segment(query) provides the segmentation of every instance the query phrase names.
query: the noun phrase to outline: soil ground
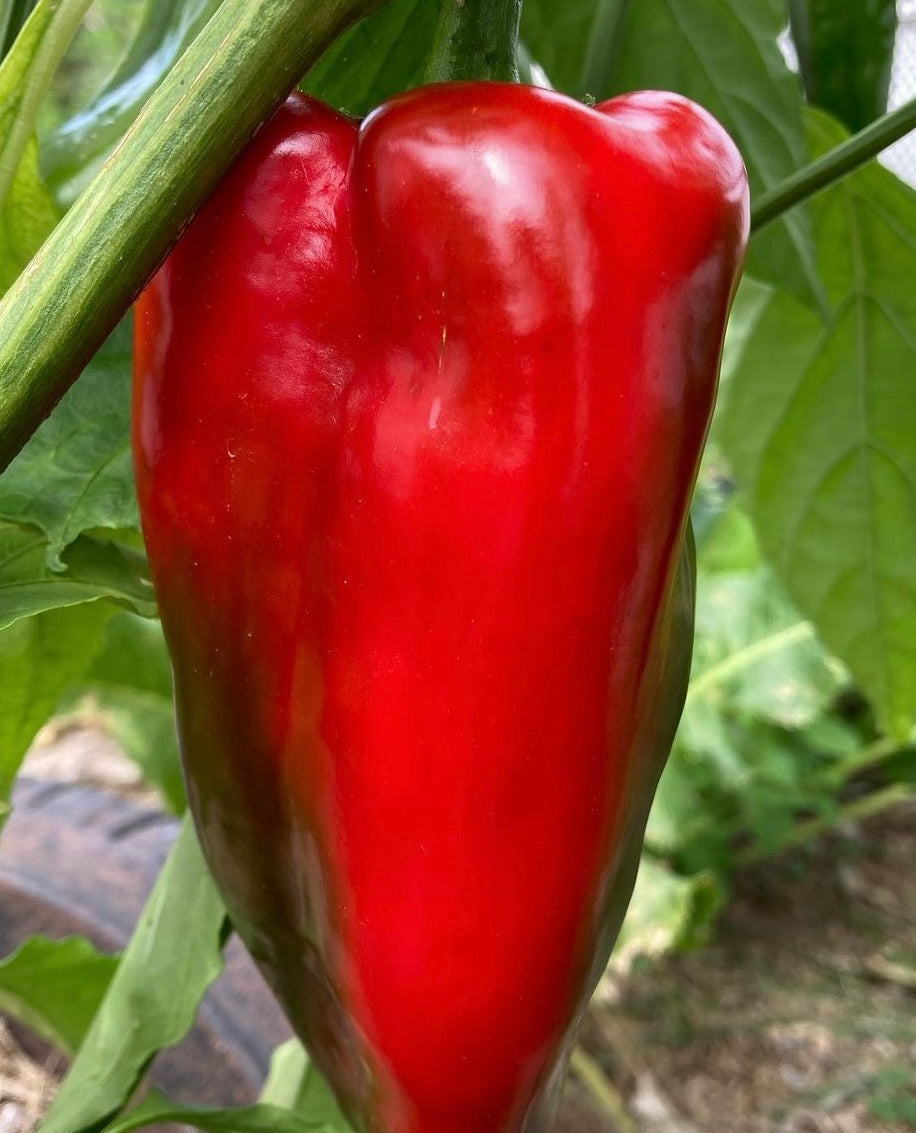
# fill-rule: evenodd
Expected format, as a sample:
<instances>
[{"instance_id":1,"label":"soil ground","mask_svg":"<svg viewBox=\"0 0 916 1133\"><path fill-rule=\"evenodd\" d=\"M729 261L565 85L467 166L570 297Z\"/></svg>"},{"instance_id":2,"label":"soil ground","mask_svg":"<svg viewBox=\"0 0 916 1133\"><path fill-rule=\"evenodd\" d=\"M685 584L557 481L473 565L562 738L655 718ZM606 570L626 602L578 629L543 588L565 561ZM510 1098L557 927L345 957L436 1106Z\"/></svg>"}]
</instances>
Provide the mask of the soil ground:
<instances>
[{"instance_id":1,"label":"soil ground","mask_svg":"<svg viewBox=\"0 0 916 1133\"><path fill-rule=\"evenodd\" d=\"M695 952L638 963L592 1008L554 1133L903 1133L916 1128L916 807L910 804L843 830L803 852L741 872L736 879L734 895L708 946ZM133 769L106 740L80 733L47 734L28 760L28 774L108 784L114 790L149 798ZM0 1030L0 1133L31 1133L54 1088L50 1068L29 1061L5 1027Z\"/></svg>"}]
</instances>

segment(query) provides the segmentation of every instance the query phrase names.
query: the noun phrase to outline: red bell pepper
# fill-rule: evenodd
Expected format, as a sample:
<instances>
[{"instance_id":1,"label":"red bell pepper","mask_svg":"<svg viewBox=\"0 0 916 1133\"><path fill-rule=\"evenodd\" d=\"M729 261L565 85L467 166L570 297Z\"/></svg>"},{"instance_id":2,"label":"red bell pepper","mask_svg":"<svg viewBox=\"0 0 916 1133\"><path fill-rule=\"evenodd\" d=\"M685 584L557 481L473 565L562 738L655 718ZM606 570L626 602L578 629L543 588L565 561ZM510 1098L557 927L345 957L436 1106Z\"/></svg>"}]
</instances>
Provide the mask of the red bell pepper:
<instances>
[{"instance_id":1,"label":"red bell pepper","mask_svg":"<svg viewBox=\"0 0 916 1133\"><path fill-rule=\"evenodd\" d=\"M357 1127L388 1133L501 1133L536 1127L574 1025L605 962L629 894L649 801L682 705L689 663L692 580L684 543L689 499L711 412L724 327L749 232L745 167L729 138L705 111L676 95L639 92L590 109L551 91L481 82L425 87L389 101L360 124L297 95L264 127L137 303L134 443L143 525L174 668L180 732L191 805L206 854L238 928Z\"/></svg>"}]
</instances>

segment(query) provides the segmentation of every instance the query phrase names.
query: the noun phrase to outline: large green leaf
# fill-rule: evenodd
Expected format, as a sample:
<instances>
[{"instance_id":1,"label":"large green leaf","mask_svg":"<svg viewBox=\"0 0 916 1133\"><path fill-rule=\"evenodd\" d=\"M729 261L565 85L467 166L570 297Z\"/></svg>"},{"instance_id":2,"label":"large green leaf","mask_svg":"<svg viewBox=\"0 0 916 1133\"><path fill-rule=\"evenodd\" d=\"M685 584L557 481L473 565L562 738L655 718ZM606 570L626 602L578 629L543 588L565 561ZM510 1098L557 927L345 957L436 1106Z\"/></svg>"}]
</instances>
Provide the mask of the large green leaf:
<instances>
[{"instance_id":1,"label":"large green leaf","mask_svg":"<svg viewBox=\"0 0 916 1133\"><path fill-rule=\"evenodd\" d=\"M187 45L197 34L218 7L221 0L135 0L141 7L135 33L123 57L102 87L87 104L82 106L41 138L41 161L43 172L60 200L72 201L131 124L142 106ZM60 85L72 84L72 78L63 73Z\"/></svg>"},{"instance_id":2,"label":"large green leaf","mask_svg":"<svg viewBox=\"0 0 916 1133\"><path fill-rule=\"evenodd\" d=\"M221 944L226 914L206 867L189 818L184 820L177 840L156 883L88 1033L40 1129L42 1133L84 1133L99 1129L126 1104L156 1051L180 1041L192 1025L203 996L222 968Z\"/></svg>"},{"instance_id":3,"label":"large green leaf","mask_svg":"<svg viewBox=\"0 0 916 1133\"><path fill-rule=\"evenodd\" d=\"M128 546L101 538L81 536L65 551L62 559L63 571L54 571L48 565L48 541L37 528L0 521L0 631L21 619L46 611L109 598L145 616L155 613L154 597L143 556Z\"/></svg>"},{"instance_id":4,"label":"large green leaf","mask_svg":"<svg viewBox=\"0 0 916 1133\"><path fill-rule=\"evenodd\" d=\"M556 0L524 0L522 9L521 36L534 57L543 68L556 88L575 95L582 95L582 74L589 37L599 5L598 0L570 0L558 5Z\"/></svg>"},{"instance_id":5,"label":"large green leaf","mask_svg":"<svg viewBox=\"0 0 916 1133\"><path fill-rule=\"evenodd\" d=\"M118 327L68 393L0 478L0 517L40 527L48 537L47 553L50 565L60 569L62 551L84 531L102 528L121 529L138 527L138 521L130 449L131 319L127 319Z\"/></svg>"},{"instance_id":6,"label":"large green leaf","mask_svg":"<svg viewBox=\"0 0 916 1133\"><path fill-rule=\"evenodd\" d=\"M897 24L896 0L848 0L842 4L834 0L790 0L791 27L807 97L812 104L831 113L853 132L861 129L886 111Z\"/></svg>"},{"instance_id":7,"label":"large green leaf","mask_svg":"<svg viewBox=\"0 0 916 1133\"><path fill-rule=\"evenodd\" d=\"M20 1020L68 1054L73 1054L83 1040L112 978L118 962L115 956L100 953L83 937L71 937L57 941L39 935L30 938L13 954L0 962L0 1010Z\"/></svg>"},{"instance_id":8,"label":"large green leaf","mask_svg":"<svg viewBox=\"0 0 916 1133\"><path fill-rule=\"evenodd\" d=\"M382 8L361 21L336 41L306 76L301 89L350 114L362 116L386 98L421 83L438 16L438 5L427 0L390 0Z\"/></svg>"},{"instance_id":9,"label":"large green leaf","mask_svg":"<svg viewBox=\"0 0 916 1133\"><path fill-rule=\"evenodd\" d=\"M876 705L885 728L901 737L909 731L916 707L916 411L916 194L874 163L819 196L814 203L819 261L833 313L827 325L785 293L774 290L733 362L716 430L747 496L762 547L802 613L812 620L825 644L844 661ZM842 140L843 130L824 115L812 113L812 139L820 152Z\"/></svg>"},{"instance_id":10,"label":"large green leaf","mask_svg":"<svg viewBox=\"0 0 916 1133\"><path fill-rule=\"evenodd\" d=\"M47 720L68 688L82 678L101 644L102 627L111 610L106 605L91 603L70 608L54 610L21 620L0 632L0 794L0 816L6 812L11 788L23 756L38 730Z\"/></svg>"}]
</instances>

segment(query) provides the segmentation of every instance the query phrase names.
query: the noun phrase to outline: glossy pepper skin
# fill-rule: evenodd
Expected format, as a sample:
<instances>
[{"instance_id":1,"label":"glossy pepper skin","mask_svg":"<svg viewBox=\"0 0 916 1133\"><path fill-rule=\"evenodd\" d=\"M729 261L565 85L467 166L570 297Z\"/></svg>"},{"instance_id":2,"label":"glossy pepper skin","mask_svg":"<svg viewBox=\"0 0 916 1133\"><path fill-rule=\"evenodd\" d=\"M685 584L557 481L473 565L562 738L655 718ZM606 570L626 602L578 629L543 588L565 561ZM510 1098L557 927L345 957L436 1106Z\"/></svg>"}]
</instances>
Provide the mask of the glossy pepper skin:
<instances>
[{"instance_id":1,"label":"glossy pepper skin","mask_svg":"<svg viewBox=\"0 0 916 1133\"><path fill-rule=\"evenodd\" d=\"M549 91L486 83L426 87L391 100L360 124L295 95L264 127L137 303L134 447L144 530L174 667L181 741L192 808L207 857L239 930L358 1129L383 1133L510 1133L541 1128L573 1027L605 962L629 895L649 803L682 706L689 664L693 594L686 512L711 411L726 317L747 240L748 208L744 165L726 134L702 109L673 94L635 93L591 109Z\"/></svg>"}]
</instances>

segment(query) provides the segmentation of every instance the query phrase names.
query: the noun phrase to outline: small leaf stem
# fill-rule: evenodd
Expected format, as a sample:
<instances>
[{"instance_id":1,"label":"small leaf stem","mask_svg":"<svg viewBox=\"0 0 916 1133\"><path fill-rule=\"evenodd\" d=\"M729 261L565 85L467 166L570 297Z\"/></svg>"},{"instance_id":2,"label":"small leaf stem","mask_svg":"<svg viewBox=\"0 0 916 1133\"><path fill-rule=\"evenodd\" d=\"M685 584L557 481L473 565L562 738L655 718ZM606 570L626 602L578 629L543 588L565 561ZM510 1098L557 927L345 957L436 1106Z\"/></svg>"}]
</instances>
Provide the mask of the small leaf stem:
<instances>
[{"instance_id":1,"label":"small leaf stem","mask_svg":"<svg viewBox=\"0 0 916 1133\"><path fill-rule=\"evenodd\" d=\"M768 192L762 194L752 205L751 228L756 231L771 223L787 211L856 169L916 127L916 97L895 110L879 118L838 146L801 169Z\"/></svg>"},{"instance_id":2,"label":"small leaf stem","mask_svg":"<svg viewBox=\"0 0 916 1133\"><path fill-rule=\"evenodd\" d=\"M882 737L854 754L839 761L836 769L841 778L848 779L867 771L896 756L908 751L913 752L912 748L889 737Z\"/></svg>"},{"instance_id":3,"label":"small leaf stem","mask_svg":"<svg viewBox=\"0 0 916 1133\"><path fill-rule=\"evenodd\" d=\"M602 97L607 93L614 70L620 54L626 18L633 0L600 0L595 9L592 25L589 35L579 83L579 95L582 99L587 96Z\"/></svg>"},{"instance_id":4,"label":"small leaf stem","mask_svg":"<svg viewBox=\"0 0 916 1133\"><path fill-rule=\"evenodd\" d=\"M863 820L898 804L916 798L916 787L908 783L898 782L859 798L843 807L834 815L814 818L798 823L782 841L780 852L798 846L829 832L844 822ZM735 855L735 865L745 866L772 856L763 852L756 846L752 846Z\"/></svg>"},{"instance_id":5,"label":"small leaf stem","mask_svg":"<svg viewBox=\"0 0 916 1133\"><path fill-rule=\"evenodd\" d=\"M718 662L710 665L691 678L686 697L688 702L705 695L712 689L730 679L765 657L813 637L815 632L809 622L800 622L755 641Z\"/></svg>"},{"instance_id":6,"label":"small leaf stem","mask_svg":"<svg viewBox=\"0 0 916 1133\"><path fill-rule=\"evenodd\" d=\"M6 200L18 168L34 130L39 109L63 56L80 26L92 0L62 0L51 20L27 71L14 120L0 152L0 209Z\"/></svg>"},{"instance_id":7,"label":"small leaf stem","mask_svg":"<svg viewBox=\"0 0 916 1133\"><path fill-rule=\"evenodd\" d=\"M638 1133L638 1125L630 1113L623 1098L608 1080L601 1067L580 1045L573 1050L570 1060L570 1068L581 1080L604 1111L613 1121L620 1133Z\"/></svg>"},{"instance_id":8,"label":"small leaf stem","mask_svg":"<svg viewBox=\"0 0 916 1133\"><path fill-rule=\"evenodd\" d=\"M426 83L467 80L483 80L518 82L518 33L522 0L442 0L432 52L424 75Z\"/></svg>"},{"instance_id":9,"label":"small leaf stem","mask_svg":"<svg viewBox=\"0 0 916 1133\"><path fill-rule=\"evenodd\" d=\"M148 102L127 135L0 303L0 471L8 464L109 333L243 146L330 42L351 23L379 5L379 0L329 0L304 5L301 0L225 0Z\"/></svg>"}]
</instances>

